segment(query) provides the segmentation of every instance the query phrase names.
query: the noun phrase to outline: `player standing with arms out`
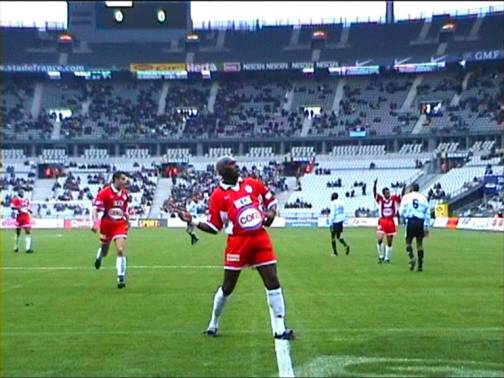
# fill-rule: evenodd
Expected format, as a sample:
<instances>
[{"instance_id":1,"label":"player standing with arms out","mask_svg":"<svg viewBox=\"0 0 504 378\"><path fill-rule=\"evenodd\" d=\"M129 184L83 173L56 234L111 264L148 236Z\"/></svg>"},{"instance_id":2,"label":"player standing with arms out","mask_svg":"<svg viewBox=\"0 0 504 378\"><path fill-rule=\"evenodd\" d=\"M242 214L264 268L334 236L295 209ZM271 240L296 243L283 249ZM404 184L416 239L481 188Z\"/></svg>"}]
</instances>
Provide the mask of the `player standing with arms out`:
<instances>
[{"instance_id":1,"label":"player standing with arms out","mask_svg":"<svg viewBox=\"0 0 504 378\"><path fill-rule=\"evenodd\" d=\"M276 215L277 201L271 191L260 181L250 178L243 179L240 175L236 162L230 157L221 157L216 164L216 169L222 180L219 185L211 194L209 204L209 214L207 222L195 222L190 213L182 209L177 210L179 217L189 224L207 233L216 234L224 227L228 236L227 245L225 250L224 273L224 281L215 294L211 319L207 329L204 334L208 336L216 336L221 315L225 305L233 291L238 280L241 270L248 267L256 267L265 285L274 337L278 339L290 340L294 338L294 331L285 327L285 305L282 291L277 273L276 258L269 236L264 227L271 225Z\"/></svg>"},{"instance_id":2,"label":"player standing with arms out","mask_svg":"<svg viewBox=\"0 0 504 378\"><path fill-rule=\"evenodd\" d=\"M19 189L17 197L12 198L11 203L11 208L14 216L16 220L16 231L14 249L14 253L19 251L18 247L21 230L24 229L25 233L25 253L34 253L32 246L31 223L31 213L30 204L28 199L24 198L24 189Z\"/></svg>"},{"instance_id":3,"label":"player standing with arms out","mask_svg":"<svg viewBox=\"0 0 504 378\"><path fill-rule=\"evenodd\" d=\"M344 206L343 202L339 199L338 193L333 193L331 196L331 203L330 208L329 221L331 236L331 241L333 253L331 254L334 256L338 256L336 243L336 239L345 247L347 256L350 252L350 247L341 236L343 232L343 225L345 218L345 213Z\"/></svg>"},{"instance_id":4,"label":"player standing with arms out","mask_svg":"<svg viewBox=\"0 0 504 378\"><path fill-rule=\"evenodd\" d=\"M389 188L386 187L382 189L382 195L377 193L377 184L378 178L376 178L374 182L373 191L374 198L379 209L379 217L377 229L377 249L379 258L378 263L390 263L392 255L392 249L393 239L396 234L396 227L394 219L398 214L398 209L401 202L401 199L404 194L405 187L403 187L403 191L401 195L391 195ZM385 246L383 242L384 236L386 236L387 245Z\"/></svg>"},{"instance_id":5,"label":"player standing with arms out","mask_svg":"<svg viewBox=\"0 0 504 378\"><path fill-rule=\"evenodd\" d=\"M127 260L126 253L126 240L129 227L128 214L128 207L129 197L126 189L127 177L124 172L114 172L111 183L99 191L93 203L92 216L93 225L91 230L96 233L99 232L101 245L98 250L95 262L95 268L99 269L102 263L102 259L107 255L111 242L114 241L117 253L116 264L118 288L122 290L126 285L125 281ZM103 215L98 227L98 211L103 211Z\"/></svg>"},{"instance_id":6,"label":"player standing with arms out","mask_svg":"<svg viewBox=\"0 0 504 378\"><path fill-rule=\"evenodd\" d=\"M406 220L406 250L410 259L410 270L413 271L415 266L416 261L413 252L412 241L414 237L416 239L416 243L418 259L418 266L417 271L422 273L423 269L424 248L423 250L423 238L428 236L430 223L431 219L429 203L426 197L418 192L419 188L418 184L414 183L411 186L411 192L405 195L402 200L399 212L401 217Z\"/></svg>"}]
</instances>

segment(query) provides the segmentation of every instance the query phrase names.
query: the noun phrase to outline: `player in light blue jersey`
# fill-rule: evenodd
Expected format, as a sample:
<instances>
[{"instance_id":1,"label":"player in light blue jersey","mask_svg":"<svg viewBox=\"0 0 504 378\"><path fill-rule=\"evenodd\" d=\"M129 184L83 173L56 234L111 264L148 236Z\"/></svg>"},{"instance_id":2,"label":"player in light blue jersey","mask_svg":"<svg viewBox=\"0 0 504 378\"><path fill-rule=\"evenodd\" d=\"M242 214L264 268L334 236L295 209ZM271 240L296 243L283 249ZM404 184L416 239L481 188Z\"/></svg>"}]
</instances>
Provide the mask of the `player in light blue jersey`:
<instances>
[{"instance_id":1,"label":"player in light blue jersey","mask_svg":"<svg viewBox=\"0 0 504 378\"><path fill-rule=\"evenodd\" d=\"M198 214L198 207L199 209L198 203L194 195L191 200L186 206L186 210L191 214L193 218L196 218ZM188 224L186 228L186 232L190 235L191 242L191 246L197 243L199 239L196 234L194 228L195 227Z\"/></svg>"},{"instance_id":2,"label":"player in light blue jersey","mask_svg":"<svg viewBox=\"0 0 504 378\"><path fill-rule=\"evenodd\" d=\"M412 241L415 237L416 242L418 261L418 266L417 271L422 273L423 269L424 248L423 250L423 238L428 236L431 219L429 203L426 197L418 192L419 188L418 184L415 183L411 184L411 191L403 197L399 211L400 217L406 221L406 250L410 259L410 271L414 270L416 261L413 252Z\"/></svg>"},{"instance_id":3,"label":"player in light blue jersey","mask_svg":"<svg viewBox=\"0 0 504 378\"><path fill-rule=\"evenodd\" d=\"M338 194L334 192L331 196L331 201L329 218L329 222L331 234L331 240L333 253L331 254L334 256L338 256L336 244L336 238L346 249L346 255L350 254L350 247L341 236L343 232L343 224L345 219L345 215L344 206L342 201L338 199Z\"/></svg>"}]
</instances>

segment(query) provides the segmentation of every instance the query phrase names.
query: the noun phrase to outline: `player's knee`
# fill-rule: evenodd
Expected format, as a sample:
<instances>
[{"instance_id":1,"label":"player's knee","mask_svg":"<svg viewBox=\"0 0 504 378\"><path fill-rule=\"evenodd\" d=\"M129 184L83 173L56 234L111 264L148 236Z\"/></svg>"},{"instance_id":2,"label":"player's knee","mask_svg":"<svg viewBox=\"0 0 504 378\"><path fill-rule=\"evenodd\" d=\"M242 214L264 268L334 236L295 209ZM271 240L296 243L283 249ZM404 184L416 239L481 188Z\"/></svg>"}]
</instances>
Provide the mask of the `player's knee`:
<instances>
[{"instance_id":1,"label":"player's knee","mask_svg":"<svg viewBox=\"0 0 504 378\"><path fill-rule=\"evenodd\" d=\"M221 287L222 291L225 296L227 296L231 295L234 289L234 285L225 283L223 283Z\"/></svg>"},{"instance_id":2,"label":"player's knee","mask_svg":"<svg viewBox=\"0 0 504 378\"><path fill-rule=\"evenodd\" d=\"M125 255L125 251L123 247L118 247L117 250L117 254L119 257L123 257Z\"/></svg>"}]
</instances>

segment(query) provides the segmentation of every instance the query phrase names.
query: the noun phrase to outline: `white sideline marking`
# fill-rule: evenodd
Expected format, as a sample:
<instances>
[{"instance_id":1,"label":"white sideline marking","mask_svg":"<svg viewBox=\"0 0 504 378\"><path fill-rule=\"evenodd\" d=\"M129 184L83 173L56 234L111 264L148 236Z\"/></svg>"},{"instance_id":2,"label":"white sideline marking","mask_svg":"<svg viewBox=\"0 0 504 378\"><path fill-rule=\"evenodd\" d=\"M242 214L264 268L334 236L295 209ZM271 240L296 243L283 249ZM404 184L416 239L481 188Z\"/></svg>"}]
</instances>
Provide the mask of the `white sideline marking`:
<instances>
[{"instance_id":1,"label":"white sideline marking","mask_svg":"<svg viewBox=\"0 0 504 378\"><path fill-rule=\"evenodd\" d=\"M133 265L128 267L128 269L222 269L222 266L204 265L188 266L166 265L155 265L151 266L147 265ZM92 271L96 270L92 267L76 266L65 266L57 267L58 266L51 267L22 267L0 267L1 270L88 270ZM103 267L99 270L106 269L111 270L117 268L113 267Z\"/></svg>"},{"instance_id":2,"label":"white sideline marking","mask_svg":"<svg viewBox=\"0 0 504 378\"><path fill-rule=\"evenodd\" d=\"M275 348L278 370L280 378L291 378L295 377L293 369L292 362L290 354L290 345L288 340L282 340L274 339L275 343Z\"/></svg>"}]
</instances>

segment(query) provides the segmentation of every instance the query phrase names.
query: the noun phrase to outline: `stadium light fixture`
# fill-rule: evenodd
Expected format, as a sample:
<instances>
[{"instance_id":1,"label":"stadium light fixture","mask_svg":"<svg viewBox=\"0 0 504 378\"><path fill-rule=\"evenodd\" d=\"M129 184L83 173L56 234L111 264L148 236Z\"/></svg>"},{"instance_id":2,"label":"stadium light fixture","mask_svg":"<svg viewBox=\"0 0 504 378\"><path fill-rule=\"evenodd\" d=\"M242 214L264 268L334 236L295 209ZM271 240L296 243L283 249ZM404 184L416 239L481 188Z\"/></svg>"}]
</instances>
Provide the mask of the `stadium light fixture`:
<instances>
[{"instance_id":1,"label":"stadium light fixture","mask_svg":"<svg viewBox=\"0 0 504 378\"><path fill-rule=\"evenodd\" d=\"M166 13L164 9L159 9L157 12L157 21L160 23L164 23L166 20Z\"/></svg>"},{"instance_id":2,"label":"stadium light fixture","mask_svg":"<svg viewBox=\"0 0 504 378\"><path fill-rule=\"evenodd\" d=\"M73 36L67 33L64 33L58 36L58 42L61 43L69 43L73 42Z\"/></svg>"},{"instance_id":3,"label":"stadium light fixture","mask_svg":"<svg viewBox=\"0 0 504 378\"><path fill-rule=\"evenodd\" d=\"M314 39L318 39L325 40L327 36L325 32L323 31L319 30L312 33L312 38Z\"/></svg>"},{"instance_id":4,"label":"stadium light fixture","mask_svg":"<svg viewBox=\"0 0 504 378\"><path fill-rule=\"evenodd\" d=\"M124 19L124 15L122 11L118 9L114 11L114 18L117 23L122 23Z\"/></svg>"},{"instance_id":5,"label":"stadium light fixture","mask_svg":"<svg viewBox=\"0 0 504 378\"><path fill-rule=\"evenodd\" d=\"M197 41L199 40L199 36L197 34L191 33L186 36L186 40L191 41Z\"/></svg>"},{"instance_id":6,"label":"stadium light fixture","mask_svg":"<svg viewBox=\"0 0 504 378\"><path fill-rule=\"evenodd\" d=\"M455 29L455 25L453 23L450 23L443 25L442 28L443 31L451 31Z\"/></svg>"}]
</instances>

